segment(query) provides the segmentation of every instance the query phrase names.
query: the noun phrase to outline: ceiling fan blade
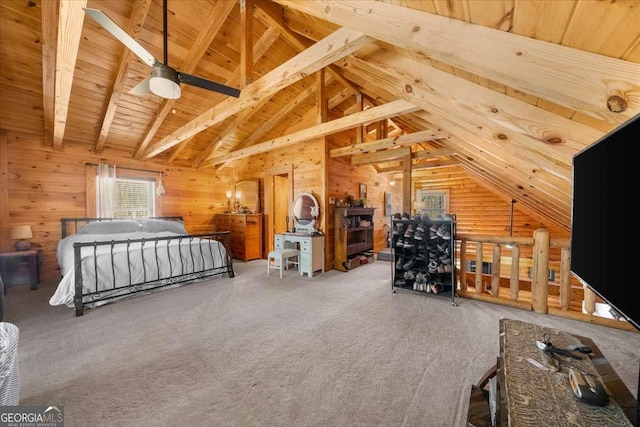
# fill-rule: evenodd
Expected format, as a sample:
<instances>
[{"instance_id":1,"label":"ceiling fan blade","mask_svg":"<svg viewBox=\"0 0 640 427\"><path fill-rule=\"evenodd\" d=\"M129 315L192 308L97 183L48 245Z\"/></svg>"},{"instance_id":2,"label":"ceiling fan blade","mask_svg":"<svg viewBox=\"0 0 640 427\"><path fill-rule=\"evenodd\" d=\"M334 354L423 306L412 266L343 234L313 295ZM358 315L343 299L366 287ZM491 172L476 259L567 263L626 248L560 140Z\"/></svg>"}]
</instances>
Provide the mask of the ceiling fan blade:
<instances>
[{"instance_id":1,"label":"ceiling fan blade","mask_svg":"<svg viewBox=\"0 0 640 427\"><path fill-rule=\"evenodd\" d=\"M97 22L122 43L135 54L144 62L151 66L158 62L152 54L150 53L135 40L104 13L100 10L88 8L84 8L85 12L93 19Z\"/></svg>"},{"instance_id":2,"label":"ceiling fan blade","mask_svg":"<svg viewBox=\"0 0 640 427\"><path fill-rule=\"evenodd\" d=\"M235 97L239 97L241 92L240 90L232 87L217 83L212 81L188 74L180 72L178 72L178 78L181 83L187 84L209 90L221 93L227 95Z\"/></svg>"},{"instance_id":3,"label":"ceiling fan blade","mask_svg":"<svg viewBox=\"0 0 640 427\"><path fill-rule=\"evenodd\" d=\"M132 88L129 92L129 94L137 95L139 96L143 96L148 94L151 93L150 87L149 83L150 83L151 76L147 78L146 78Z\"/></svg>"}]
</instances>

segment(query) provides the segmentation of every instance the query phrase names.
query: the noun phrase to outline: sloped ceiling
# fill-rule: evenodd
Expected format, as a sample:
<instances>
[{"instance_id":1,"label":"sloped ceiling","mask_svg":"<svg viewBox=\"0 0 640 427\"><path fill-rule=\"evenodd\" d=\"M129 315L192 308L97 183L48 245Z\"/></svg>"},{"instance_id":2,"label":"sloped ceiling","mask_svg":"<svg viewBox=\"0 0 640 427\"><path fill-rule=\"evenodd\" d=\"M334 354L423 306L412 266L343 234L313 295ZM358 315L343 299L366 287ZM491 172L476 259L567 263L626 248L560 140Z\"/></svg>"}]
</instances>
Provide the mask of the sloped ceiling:
<instances>
[{"instance_id":1,"label":"sloped ceiling","mask_svg":"<svg viewBox=\"0 0 640 427\"><path fill-rule=\"evenodd\" d=\"M375 151L379 158L403 145L413 145L414 168L435 167L457 163L475 180L506 198L518 200L520 209L569 231L570 225L572 156L640 112L640 0L597 1L435 0L336 1L262 0L168 0L168 63L174 68L242 89L239 99L184 85L179 100L165 100L154 95L134 96L127 92L148 75L151 69L84 13L83 6L102 10L157 58L164 58L162 0L109 1L99 0L3 0L0 4L1 104L0 129L43 135L45 143L59 150L66 144L83 145L98 153L105 149L121 150L126 156L164 161L168 164L197 168L232 166L234 160L315 137L385 120L389 137L379 142L376 132L366 133L362 143L334 155L349 155L355 164ZM376 165L381 172L394 173L393 164L387 158Z\"/></svg>"}]
</instances>

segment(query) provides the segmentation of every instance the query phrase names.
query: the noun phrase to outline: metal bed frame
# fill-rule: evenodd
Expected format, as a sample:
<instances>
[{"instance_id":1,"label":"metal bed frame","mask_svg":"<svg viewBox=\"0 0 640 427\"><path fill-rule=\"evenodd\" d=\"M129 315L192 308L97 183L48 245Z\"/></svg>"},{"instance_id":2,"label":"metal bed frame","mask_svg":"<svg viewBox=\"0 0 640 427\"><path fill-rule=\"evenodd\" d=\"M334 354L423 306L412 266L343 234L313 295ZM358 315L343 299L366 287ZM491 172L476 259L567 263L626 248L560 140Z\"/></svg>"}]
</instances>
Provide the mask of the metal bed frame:
<instances>
[{"instance_id":1,"label":"metal bed frame","mask_svg":"<svg viewBox=\"0 0 640 427\"><path fill-rule=\"evenodd\" d=\"M141 292L145 292L159 288L189 282L207 277L220 276L226 272L231 279L235 276L230 249L230 231L192 235L184 235L137 239L99 241L82 243L78 242L74 243L75 294L74 299L75 312L76 316L83 316L85 307L101 301L111 301ZM114 248L126 248L129 274L127 283L115 283L115 273L110 289L98 289L98 271L97 252L98 246L110 246L112 274L114 269ZM143 260L145 255L145 245L153 245L153 252L157 269L156 277L148 277L147 271L144 270L144 281L132 283L130 248L132 243L140 243ZM180 274L165 277L161 277L158 253L166 248L171 273L171 259L169 255L169 241L177 241L180 258ZM215 240L221 243L227 252L223 255L219 245L218 253L224 261L224 265L215 265L211 268L204 268L205 251L200 243L194 248L193 241L200 242L204 240ZM84 291L83 282L81 252L83 247L93 247L95 282L89 291ZM79 227L91 222L110 221L121 220L125 218L61 218L62 239L69 235L69 226L73 230L71 234L76 233ZM185 272L184 267L188 256L193 266L195 257L202 259L203 270ZM181 215L172 217L156 217L144 219L159 219L183 222ZM185 247L189 248L187 256L183 254L182 247L183 241ZM209 254L214 259L214 249L208 244ZM145 261L142 265L144 269Z\"/></svg>"}]
</instances>

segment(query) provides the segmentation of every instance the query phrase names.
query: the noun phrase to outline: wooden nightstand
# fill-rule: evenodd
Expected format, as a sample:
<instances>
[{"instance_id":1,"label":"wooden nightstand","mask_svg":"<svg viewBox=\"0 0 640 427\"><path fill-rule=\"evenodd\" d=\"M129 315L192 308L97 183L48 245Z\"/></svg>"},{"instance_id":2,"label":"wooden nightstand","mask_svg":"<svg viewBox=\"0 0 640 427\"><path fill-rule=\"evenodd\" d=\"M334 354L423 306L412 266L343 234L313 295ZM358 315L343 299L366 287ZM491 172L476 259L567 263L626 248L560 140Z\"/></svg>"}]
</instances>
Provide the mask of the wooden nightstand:
<instances>
[{"instance_id":1,"label":"wooden nightstand","mask_svg":"<svg viewBox=\"0 0 640 427\"><path fill-rule=\"evenodd\" d=\"M0 273L4 286L5 295L8 287L29 284L31 290L36 290L40 279L39 271L40 263L40 249L30 249L32 250L10 252L0 253Z\"/></svg>"}]
</instances>

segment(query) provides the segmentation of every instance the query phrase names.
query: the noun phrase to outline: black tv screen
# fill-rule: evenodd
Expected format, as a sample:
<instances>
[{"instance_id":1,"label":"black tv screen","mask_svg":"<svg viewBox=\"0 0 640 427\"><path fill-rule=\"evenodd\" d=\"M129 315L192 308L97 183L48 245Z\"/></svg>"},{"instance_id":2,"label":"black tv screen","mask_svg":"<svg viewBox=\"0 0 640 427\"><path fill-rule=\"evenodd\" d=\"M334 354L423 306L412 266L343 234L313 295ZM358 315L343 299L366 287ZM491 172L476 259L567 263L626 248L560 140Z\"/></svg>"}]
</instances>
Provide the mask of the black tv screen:
<instances>
[{"instance_id":1,"label":"black tv screen","mask_svg":"<svg viewBox=\"0 0 640 427\"><path fill-rule=\"evenodd\" d=\"M590 288L620 315L640 331L640 260L638 256L640 217L637 207L639 159L638 152L640 141L640 115L637 115L574 156L573 161L573 186L571 240L571 271L574 276Z\"/></svg>"}]
</instances>

